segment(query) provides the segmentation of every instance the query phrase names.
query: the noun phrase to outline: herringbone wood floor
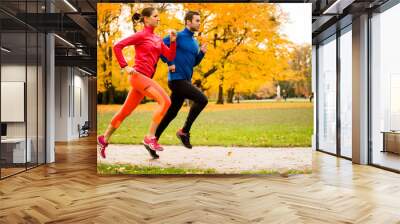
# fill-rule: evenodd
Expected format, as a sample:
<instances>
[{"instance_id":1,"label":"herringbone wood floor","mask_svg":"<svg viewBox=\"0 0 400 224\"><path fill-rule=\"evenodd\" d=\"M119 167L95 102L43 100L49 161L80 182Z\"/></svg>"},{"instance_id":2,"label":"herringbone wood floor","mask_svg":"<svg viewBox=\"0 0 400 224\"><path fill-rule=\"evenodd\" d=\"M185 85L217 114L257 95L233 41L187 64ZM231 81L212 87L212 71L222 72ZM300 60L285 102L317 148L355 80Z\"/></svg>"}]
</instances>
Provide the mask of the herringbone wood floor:
<instances>
[{"instance_id":1,"label":"herringbone wood floor","mask_svg":"<svg viewBox=\"0 0 400 224\"><path fill-rule=\"evenodd\" d=\"M40 167L7 179L0 181L0 223L173 223L374 223L400 223L400 175L367 166L352 165L351 162L321 153L314 153L314 173L310 175L299 175L287 177L277 176L220 176L162 177L108 176L104 177L96 175L96 140L92 137L67 144L57 144L55 164Z\"/></svg>"}]
</instances>

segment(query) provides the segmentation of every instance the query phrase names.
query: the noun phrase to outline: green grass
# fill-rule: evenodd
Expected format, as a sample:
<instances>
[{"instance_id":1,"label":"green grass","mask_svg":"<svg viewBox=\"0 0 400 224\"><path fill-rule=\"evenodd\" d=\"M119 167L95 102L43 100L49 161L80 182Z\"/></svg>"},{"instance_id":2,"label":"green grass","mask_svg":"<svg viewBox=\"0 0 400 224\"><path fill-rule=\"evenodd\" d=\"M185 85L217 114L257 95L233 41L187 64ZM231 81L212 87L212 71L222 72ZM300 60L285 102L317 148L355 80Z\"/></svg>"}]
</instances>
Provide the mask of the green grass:
<instances>
[{"instance_id":1,"label":"green grass","mask_svg":"<svg viewBox=\"0 0 400 224\"><path fill-rule=\"evenodd\" d=\"M97 165L97 170L98 174L136 174L140 175L155 174L217 174L216 169L190 169L171 167L164 168L155 166L141 166L125 164L107 164L101 163ZM304 170L297 170L292 169L285 171L281 172L277 170L266 170L248 171L244 171L237 173L244 175L281 175L286 176L302 174L310 174L311 170L308 169Z\"/></svg>"},{"instance_id":2,"label":"green grass","mask_svg":"<svg viewBox=\"0 0 400 224\"><path fill-rule=\"evenodd\" d=\"M148 174L214 174L217 172L213 169L188 169L172 167L165 168L153 166L142 166L132 165L120 164L116 165L106 164L101 164L101 163L97 165L97 170L98 174L141 174L139 175Z\"/></svg>"},{"instance_id":3,"label":"green grass","mask_svg":"<svg viewBox=\"0 0 400 224\"><path fill-rule=\"evenodd\" d=\"M193 145L216 146L240 146L263 147L310 147L313 128L313 107L293 109L251 109L218 111L218 110L203 111L193 125L191 133L191 140ZM146 111L134 111L122 124L112 137L111 142L122 144L140 144L147 131L152 116L152 112ZM160 143L166 145L177 145L179 143L175 135L176 130L182 127L187 116L187 112L180 112L161 136ZM112 112L98 113L98 132L103 134L114 113Z\"/></svg>"}]
</instances>

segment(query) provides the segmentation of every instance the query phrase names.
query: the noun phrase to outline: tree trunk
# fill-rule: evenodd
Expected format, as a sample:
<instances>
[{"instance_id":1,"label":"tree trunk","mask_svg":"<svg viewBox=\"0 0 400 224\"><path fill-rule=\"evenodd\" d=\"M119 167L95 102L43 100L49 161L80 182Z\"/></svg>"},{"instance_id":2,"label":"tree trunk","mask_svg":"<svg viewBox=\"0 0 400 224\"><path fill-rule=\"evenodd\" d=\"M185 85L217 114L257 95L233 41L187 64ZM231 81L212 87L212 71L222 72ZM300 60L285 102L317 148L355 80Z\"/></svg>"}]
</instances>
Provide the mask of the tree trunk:
<instances>
[{"instance_id":1,"label":"tree trunk","mask_svg":"<svg viewBox=\"0 0 400 224\"><path fill-rule=\"evenodd\" d=\"M106 92L102 92L101 95L101 104L107 104L107 92L105 91Z\"/></svg>"},{"instance_id":2,"label":"tree trunk","mask_svg":"<svg viewBox=\"0 0 400 224\"><path fill-rule=\"evenodd\" d=\"M227 103L233 104L233 100L235 91L235 88L229 88L227 94Z\"/></svg>"},{"instance_id":3,"label":"tree trunk","mask_svg":"<svg viewBox=\"0 0 400 224\"><path fill-rule=\"evenodd\" d=\"M115 100L114 101L115 90L114 86L110 86L110 88L108 90L108 98L109 96L108 100L108 104L114 104Z\"/></svg>"},{"instance_id":4,"label":"tree trunk","mask_svg":"<svg viewBox=\"0 0 400 224\"><path fill-rule=\"evenodd\" d=\"M216 104L224 104L223 91L223 85L222 81L219 85L218 90L218 98Z\"/></svg>"}]
</instances>

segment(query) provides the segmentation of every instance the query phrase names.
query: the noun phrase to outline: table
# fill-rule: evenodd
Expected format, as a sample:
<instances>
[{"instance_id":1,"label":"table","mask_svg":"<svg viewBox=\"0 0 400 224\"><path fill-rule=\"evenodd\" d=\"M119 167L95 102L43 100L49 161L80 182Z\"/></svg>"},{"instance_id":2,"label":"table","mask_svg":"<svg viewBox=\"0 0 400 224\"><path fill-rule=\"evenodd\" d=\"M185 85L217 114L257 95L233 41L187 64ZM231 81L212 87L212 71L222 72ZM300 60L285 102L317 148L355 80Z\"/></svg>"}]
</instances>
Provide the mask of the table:
<instances>
[{"instance_id":1,"label":"table","mask_svg":"<svg viewBox=\"0 0 400 224\"><path fill-rule=\"evenodd\" d=\"M22 163L31 162L31 145L32 143L30 138L27 138L25 143L25 138L8 138L4 139L1 139L1 157L6 158L6 162L13 163ZM28 143L26 153L25 152L25 145L26 141ZM12 157L11 155L6 155L11 153ZM12 148L9 147L11 146Z\"/></svg>"},{"instance_id":2,"label":"table","mask_svg":"<svg viewBox=\"0 0 400 224\"><path fill-rule=\"evenodd\" d=\"M389 152L393 153L400 154L400 131L384 131L380 133L383 133L383 148L382 152Z\"/></svg>"}]
</instances>

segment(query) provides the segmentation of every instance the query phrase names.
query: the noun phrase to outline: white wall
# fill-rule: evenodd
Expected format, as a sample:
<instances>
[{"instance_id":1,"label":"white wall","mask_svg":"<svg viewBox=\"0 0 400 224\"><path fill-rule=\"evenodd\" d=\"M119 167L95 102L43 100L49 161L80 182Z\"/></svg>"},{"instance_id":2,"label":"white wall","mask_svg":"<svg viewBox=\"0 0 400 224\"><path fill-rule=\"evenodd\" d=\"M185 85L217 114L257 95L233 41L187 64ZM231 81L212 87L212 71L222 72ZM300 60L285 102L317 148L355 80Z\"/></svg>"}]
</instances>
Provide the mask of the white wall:
<instances>
[{"instance_id":1,"label":"white wall","mask_svg":"<svg viewBox=\"0 0 400 224\"><path fill-rule=\"evenodd\" d=\"M73 122L73 127L77 127L78 124L83 125L85 121L88 121L88 78L83 76L81 72L80 71L75 69L74 72L75 73L74 78L74 98L75 108L74 106L75 113L73 113L74 117ZM74 128L72 131L73 135L77 136L78 135L77 128Z\"/></svg>"},{"instance_id":2,"label":"white wall","mask_svg":"<svg viewBox=\"0 0 400 224\"><path fill-rule=\"evenodd\" d=\"M81 72L78 69L70 67L56 67L56 83L55 106L56 132L55 141L68 141L79 138L78 128L78 124L83 125L88 119L88 78Z\"/></svg>"},{"instance_id":3,"label":"white wall","mask_svg":"<svg viewBox=\"0 0 400 224\"><path fill-rule=\"evenodd\" d=\"M44 102L44 88L42 68L40 67L21 64L3 64L1 67L1 78L2 82L22 82L26 83L26 108L24 102L20 112L24 115L26 111L26 121L18 122L5 122L7 125L7 138L25 138L25 134L29 140L30 144L29 148L31 148L32 162L36 162L37 158L39 163L44 163L44 153L45 148L44 139ZM7 113L13 113L11 108L1 107L2 112L7 111ZM24 90L20 90L22 95L24 94ZM7 96L2 95L2 98Z\"/></svg>"},{"instance_id":4,"label":"white wall","mask_svg":"<svg viewBox=\"0 0 400 224\"><path fill-rule=\"evenodd\" d=\"M68 116L69 118L68 109L68 102L69 98L68 93L69 84L68 67L56 67L55 70L55 141L68 141Z\"/></svg>"},{"instance_id":5,"label":"white wall","mask_svg":"<svg viewBox=\"0 0 400 224\"><path fill-rule=\"evenodd\" d=\"M6 65L6 64L1 66L1 81L14 81L25 82L25 76L26 72L25 69L25 64L23 65L13 64L15 65ZM25 123L23 122L7 122L7 136L10 137L25 137ZM1 110L5 110L8 108L1 108Z\"/></svg>"}]
</instances>

